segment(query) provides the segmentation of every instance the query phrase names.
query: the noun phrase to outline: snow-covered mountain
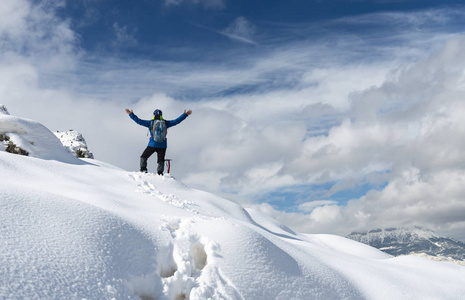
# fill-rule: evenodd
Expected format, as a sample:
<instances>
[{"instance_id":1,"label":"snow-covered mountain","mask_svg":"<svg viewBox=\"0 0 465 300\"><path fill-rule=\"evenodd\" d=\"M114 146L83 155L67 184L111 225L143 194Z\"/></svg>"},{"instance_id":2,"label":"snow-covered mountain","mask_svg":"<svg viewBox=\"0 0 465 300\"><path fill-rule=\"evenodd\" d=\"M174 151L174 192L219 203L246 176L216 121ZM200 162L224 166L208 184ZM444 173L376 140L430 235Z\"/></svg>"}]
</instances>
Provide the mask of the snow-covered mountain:
<instances>
[{"instance_id":1,"label":"snow-covered mountain","mask_svg":"<svg viewBox=\"0 0 465 300\"><path fill-rule=\"evenodd\" d=\"M66 131L55 131L54 133L59 139L67 151L73 155L79 158L89 158L93 159L94 157L92 153L88 148L88 146L83 136L79 132L72 130Z\"/></svg>"},{"instance_id":2,"label":"snow-covered mountain","mask_svg":"<svg viewBox=\"0 0 465 300\"><path fill-rule=\"evenodd\" d=\"M440 236L431 230L420 227L413 227L409 228L393 228L372 230L367 232L353 233L347 236L348 238L374 247L393 256L408 255L417 255L426 257L437 260L446 261L451 261L465 265L465 244L461 242L445 237Z\"/></svg>"},{"instance_id":3,"label":"snow-covered mountain","mask_svg":"<svg viewBox=\"0 0 465 300\"><path fill-rule=\"evenodd\" d=\"M237 204L212 194L190 188L171 177L125 171L97 160L79 159L67 152L53 133L39 123L0 113L0 134L6 134L19 145L28 149L30 156L22 156L0 151L0 299L193 299L256 299L465 299L465 267L411 256L392 257L372 247L338 236L322 234L299 234L257 211L245 209Z\"/></svg>"}]
</instances>

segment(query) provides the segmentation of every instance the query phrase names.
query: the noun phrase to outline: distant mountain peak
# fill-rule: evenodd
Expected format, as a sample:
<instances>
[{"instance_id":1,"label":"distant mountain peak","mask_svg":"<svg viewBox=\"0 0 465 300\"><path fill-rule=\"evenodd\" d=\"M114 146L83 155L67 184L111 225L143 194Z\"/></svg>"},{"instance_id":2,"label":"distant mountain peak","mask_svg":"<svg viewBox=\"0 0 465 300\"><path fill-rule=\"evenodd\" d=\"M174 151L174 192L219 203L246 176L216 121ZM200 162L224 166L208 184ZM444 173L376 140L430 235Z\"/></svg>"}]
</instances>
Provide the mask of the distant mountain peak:
<instances>
[{"instance_id":1,"label":"distant mountain peak","mask_svg":"<svg viewBox=\"0 0 465 300\"><path fill-rule=\"evenodd\" d=\"M427 238L440 237L433 230L419 226L415 226L411 227L403 227L393 228L395 227L381 229L381 228L376 229L365 232L353 232L348 236L358 236L363 239L379 239L384 240L384 238L391 238L395 236L399 242L409 242L421 238Z\"/></svg>"},{"instance_id":2,"label":"distant mountain peak","mask_svg":"<svg viewBox=\"0 0 465 300\"><path fill-rule=\"evenodd\" d=\"M390 228L370 230L365 232L354 232L346 237L356 241L369 245L389 254L394 256L407 255L418 255L436 260L451 261L465 265L465 243L460 242L447 237L440 236L432 230L418 226L410 227Z\"/></svg>"}]
</instances>

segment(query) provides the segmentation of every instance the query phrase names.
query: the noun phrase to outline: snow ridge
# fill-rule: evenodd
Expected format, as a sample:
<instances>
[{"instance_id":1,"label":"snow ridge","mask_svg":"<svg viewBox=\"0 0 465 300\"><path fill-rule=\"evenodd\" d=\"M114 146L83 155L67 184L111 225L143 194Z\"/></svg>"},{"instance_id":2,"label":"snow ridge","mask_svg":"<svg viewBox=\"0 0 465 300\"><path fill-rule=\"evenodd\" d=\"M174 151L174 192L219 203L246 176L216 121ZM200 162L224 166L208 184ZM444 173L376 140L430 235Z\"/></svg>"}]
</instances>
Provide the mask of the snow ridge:
<instances>
[{"instance_id":1,"label":"snow ridge","mask_svg":"<svg viewBox=\"0 0 465 300\"><path fill-rule=\"evenodd\" d=\"M349 239L332 235L299 234L258 212L212 194L190 188L168 175L163 176L125 171L96 160L89 161L77 158L68 153L54 134L37 122L0 113L0 133L5 133L19 145L30 150L30 157L22 156L0 151L0 206L1 210L0 243L0 299L84 299L179 300L308 299L337 300L381 299L463 299L465 294L465 267L408 256L394 258L374 248Z\"/></svg>"},{"instance_id":2,"label":"snow ridge","mask_svg":"<svg viewBox=\"0 0 465 300\"><path fill-rule=\"evenodd\" d=\"M60 161L70 163L82 164L83 162L71 156L63 147L61 143L50 130L38 122L31 120L17 117L7 114L0 114L0 137L3 142L4 147L0 147L0 149L5 151L9 148L17 149L17 151L7 151L43 159Z\"/></svg>"}]
</instances>

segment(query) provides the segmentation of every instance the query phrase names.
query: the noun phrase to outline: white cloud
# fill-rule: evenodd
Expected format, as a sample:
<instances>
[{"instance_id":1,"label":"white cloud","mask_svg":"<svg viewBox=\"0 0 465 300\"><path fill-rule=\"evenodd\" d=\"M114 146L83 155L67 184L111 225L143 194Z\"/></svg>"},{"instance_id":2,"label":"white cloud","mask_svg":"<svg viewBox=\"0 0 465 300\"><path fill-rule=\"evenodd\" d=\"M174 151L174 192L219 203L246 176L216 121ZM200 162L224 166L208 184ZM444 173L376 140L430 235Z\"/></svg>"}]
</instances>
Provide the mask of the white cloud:
<instances>
[{"instance_id":1,"label":"white cloud","mask_svg":"<svg viewBox=\"0 0 465 300\"><path fill-rule=\"evenodd\" d=\"M24 33L26 19L31 9L31 7L27 0L5 0L0 7L0 36L4 37L13 38Z\"/></svg>"},{"instance_id":2,"label":"white cloud","mask_svg":"<svg viewBox=\"0 0 465 300\"><path fill-rule=\"evenodd\" d=\"M337 201L329 200L315 200L317 201L308 202L301 204L298 206L299 210L303 212L308 213L312 212L315 208L320 207L331 205L336 205L338 204Z\"/></svg>"},{"instance_id":3,"label":"white cloud","mask_svg":"<svg viewBox=\"0 0 465 300\"><path fill-rule=\"evenodd\" d=\"M127 26L123 26L121 27L116 21L113 25L113 27L116 39L113 44L118 47L132 47L137 45L137 41L135 37L134 36L135 30L133 30L130 34L128 31Z\"/></svg>"},{"instance_id":4,"label":"white cloud","mask_svg":"<svg viewBox=\"0 0 465 300\"><path fill-rule=\"evenodd\" d=\"M420 29L424 30L428 28L434 28L434 30L438 30L436 26L440 26L450 22L453 19L459 19L463 18L465 14L463 10L457 8L444 6L443 8L436 8L413 11L406 12L400 11L396 11L373 13L369 13L364 15L360 15L340 18L334 21L335 23L339 23L347 25L362 25L366 26L368 25L385 24L391 27L393 31L401 30L406 27L420 30Z\"/></svg>"},{"instance_id":5,"label":"white cloud","mask_svg":"<svg viewBox=\"0 0 465 300\"><path fill-rule=\"evenodd\" d=\"M254 41L254 37L256 29L254 25L245 18L243 17L238 17L224 30L220 32L232 39L251 44L257 45L258 44Z\"/></svg>"},{"instance_id":6,"label":"white cloud","mask_svg":"<svg viewBox=\"0 0 465 300\"><path fill-rule=\"evenodd\" d=\"M73 70L80 53L77 47L77 36L69 27L69 23L55 16L55 10L63 5L62 1L44 1L32 4L24 0L12 1L8 0L1 3L0 8L0 50L5 61L14 62L17 60L26 61L41 68L45 71Z\"/></svg>"},{"instance_id":7,"label":"white cloud","mask_svg":"<svg viewBox=\"0 0 465 300\"><path fill-rule=\"evenodd\" d=\"M310 202L310 213L305 214L299 213L287 213L275 209L270 205L266 203L250 206L269 215L286 225L299 232L318 233L322 232L346 235L354 231L361 231L379 228L409 226L421 225L434 230L442 234L460 239L465 241L464 226L465 201L463 199L465 176L465 170L442 171L427 175L422 175L417 168L403 170L402 174L391 180L388 186L380 191L372 191L362 198L350 201L347 206L338 206L326 201L320 202L321 206L316 207ZM304 204L304 211L308 204Z\"/></svg>"},{"instance_id":8,"label":"white cloud","mask_svg":"<svg viewBox=\"0 0 465 300\"><path fill-rule=\"evenodd\" d=\"M387 224L391 226L416 225L420 224L436 230L447 235L454 236L463 240L465 237L463 228L452 228L450 224L464 224L465 202L463 198L465 174L463 170L440 170L430 174L424 174L416 168L403 170L402 174L393 179L386 188L378 192L371 192L360 199L351 201L348 206L342 209L337 227L342 228L344 221L351 222L354 229L365 229L383 227ZM353 222L352 214L363 214L365 217L357 222Z\"/></svg>"},{"instance_id":9,"label":"white cloud","mask_svg":"<svg viewBox=\"0 0 465 300\"><path fill-rule=\"evenodd\" d=\"M328 181L363 182L364 178L373 173L386 171L390 183L380 191L372 191L362 198L353 200L345 207L326 206L313 210L311 214L299 216L273 212L276 217L297 230L313 232L323 231L346 234L353 230L365 230L378 227L416 225L424 225L445 234L464 239L464 187L465 157L462 150L464 146L465 122L463 118L465 107L462 97L465 87L465 69L463 49L465 45L464 38L449 42L442 51L406 68L395 74L381 86L352 95L351 118L330 130L329 135L307 139L303 146L301 156L291 165L295 176L307 177L309 181Z\"/></svg>"},{"instance_id":10,"label":"white cloud","mask_svg":"<svg viewBox=\"0 0 465 300\"><path fill-rule=\"evenodd\" d=\"M258 44L255 40L255 36L256 28L253 24L244 17L238 17L232 22L223 30L218 30L201 24L195 23L190 23L195 26L227 37L233 40L244 43L253 45L258 46Z\"/></svg>"},{"instance_id":11,"label":"white cloud","mask_svg":"<svg viewBox=\"0 0 465 300\"><path fill-rule=\"evenodd\" d=\"M165 0L165 3L167 6L174 5L176 6L181 5L184 3L191 3L197 5L201 5L205 7L207 9L217 10L221 10L225 8L226 6L224 0Z\"/></svg>"}]
</instances>

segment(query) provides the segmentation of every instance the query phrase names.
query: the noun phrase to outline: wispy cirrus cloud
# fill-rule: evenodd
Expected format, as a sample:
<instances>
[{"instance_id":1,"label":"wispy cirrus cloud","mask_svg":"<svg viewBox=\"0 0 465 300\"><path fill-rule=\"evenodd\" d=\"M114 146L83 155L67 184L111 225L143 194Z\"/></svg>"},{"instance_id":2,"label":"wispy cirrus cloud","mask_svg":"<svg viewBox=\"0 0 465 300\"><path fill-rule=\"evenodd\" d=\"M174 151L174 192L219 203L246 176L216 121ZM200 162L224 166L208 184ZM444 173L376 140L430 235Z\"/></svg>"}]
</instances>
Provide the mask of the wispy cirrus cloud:
<instances>
[{"instance_id":1,"label":"wispy cirrus cloud","mask_svg":"<svg viewBox=\"0 0 465 300\"><path fill-rule=\"evenodd\" d=\"M113 26L115 37L113 44L118 47L132 47L137 45L137 41L134 35L136 31L136 29L134 29L130 32L128 32L128 29L126 25L124 26L120 26L116 21L113 25Z\"/></svg>"},{"instance_id":2,"label":"wispy cirrus cloud","mask_svg":"<svg viewBox=\"0 0 465 300\"><path fill-rule=\"evenodd\" d=\"M168 6L172 6L172 5L176 6L181 5L184 3L189 3L197 5L202 5L205 9L220 10L224 9L226 6L226 4L224 0L165 0L165 4Z\"/></svg>"},{"instance_id":3,"label":"wispy cirrus cloud","mask_svg":"<svg viewBox=\"0 0 465 300\"><path fill-rule=\"evenodd\" d=\"M238 17L225 29L218 32L232 39L242 42L250 44L257 45L257 44L254 40L254 35L256 30L255 26L244 17Z\"/></svg>"},{"instance_id":4,"label":"wispy cirrus cloud","mask_svg":"<svg viewBox=\"0 0 465 300\"><path fill-rule=\"evenodd\" d=\"M244 17L240 16L242 17L238 17L233 21L224 29L218 29L212 28L208 26L197 23L190 22L191 24L202 29L224 36L232 40L243 43L254 45L258 45L258 43L254 40L255 36L256 28L253 24Z\"/></svg>"}]
</instances>

